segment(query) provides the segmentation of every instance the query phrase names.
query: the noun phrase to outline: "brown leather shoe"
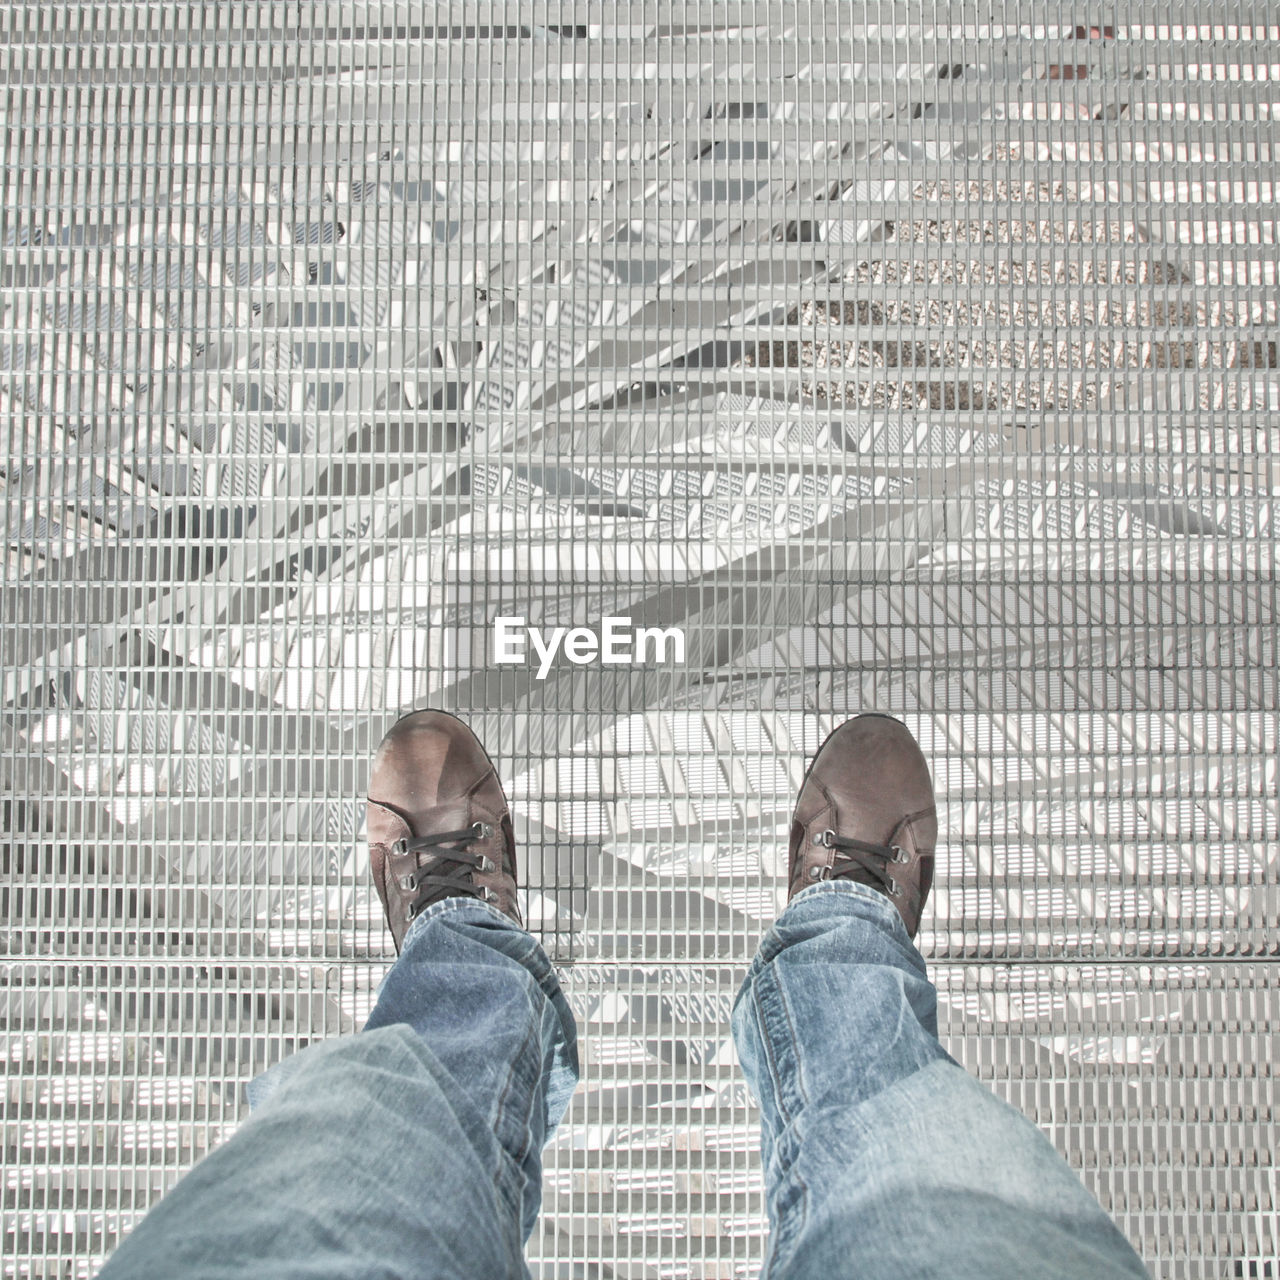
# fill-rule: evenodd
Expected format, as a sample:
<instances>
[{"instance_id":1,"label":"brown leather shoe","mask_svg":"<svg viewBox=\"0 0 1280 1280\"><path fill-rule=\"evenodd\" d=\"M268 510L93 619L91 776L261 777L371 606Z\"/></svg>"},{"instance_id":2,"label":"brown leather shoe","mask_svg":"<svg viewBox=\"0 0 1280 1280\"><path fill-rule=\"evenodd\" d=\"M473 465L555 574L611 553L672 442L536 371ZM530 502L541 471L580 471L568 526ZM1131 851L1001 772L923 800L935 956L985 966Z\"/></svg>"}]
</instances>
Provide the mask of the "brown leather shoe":
<instances>
[{"instance_id":1,"label":"brown leather shoe","mask_svg":"<svg viewBox=\"0 0 1280 1280\"><path fill-rule=\"evenodd\" d=\"M369 778L367 822L372 874L399 953L410 922L427 906L447 896L464 895L488 901L522 925L517 896L514 832L505 795L492 764L479 740L461 720L441 710L422 710L403 717L386 734L374 758Z\"/></svg>"},{"instance_id":2,"label":"brown leather shoe","mask_svg":"<svg viewBox=\"0 0 1280 1280\"><path fill-rule=\"evenodd\" d=\"M911 732L895 718L872 712L844 722L824 741L805 775L793 816L790 841L789 901L800 889L826 879L844 879L867 884L889 896L901 915L909 935L914 938L933 877L937 824L933 787L927 763Z\"/></svg>"}]
</instances>

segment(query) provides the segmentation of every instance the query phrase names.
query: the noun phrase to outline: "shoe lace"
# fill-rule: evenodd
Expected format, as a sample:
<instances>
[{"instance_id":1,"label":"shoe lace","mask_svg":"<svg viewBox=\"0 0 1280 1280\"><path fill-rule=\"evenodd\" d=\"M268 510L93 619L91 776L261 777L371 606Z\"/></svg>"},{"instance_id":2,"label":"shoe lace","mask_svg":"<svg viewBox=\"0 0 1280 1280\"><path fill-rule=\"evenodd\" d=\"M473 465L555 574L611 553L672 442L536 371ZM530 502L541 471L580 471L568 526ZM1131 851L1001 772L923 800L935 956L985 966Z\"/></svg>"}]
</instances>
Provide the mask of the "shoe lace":
<instances>
[{"instance_id":1,"label":"shoe lace","mask_svg":"<svg viewBox=\"0 0 1280 1280\"><path fill-rule=\"evenodd\" d=\"M400 854L436 851L431 859L398 880L400 888L407 891L421 890L407 908L407 919L412 920L427 906L446 897L460 895L475 897L485 901L493 901L497 897L490 888L474 884L474 873L493 869L495 864L490 858L462 847L445 849L440 846L465 845L488 836L492 830L488 823L476 822L467 827L458 830L398 840L393 849ZM450 863L461 869L448 875L438 873L449 868Z\"/></svg>"},{"instance_id":2,"label":"shoe lace","mask_svg":"<svg viewBox=\"0 0 1280 1280\"><path fill-rule=\"evenodd\" d=\"M903 895L903 888L889 876L887 869L889 863L906 863L910 858L899 845L881 845L839 836L830 828L814 835L814 842L836 851L831 869L814 868L822 874L817 878L850 880L869 884L895 898Z\"/></svg>"}]
</instances>

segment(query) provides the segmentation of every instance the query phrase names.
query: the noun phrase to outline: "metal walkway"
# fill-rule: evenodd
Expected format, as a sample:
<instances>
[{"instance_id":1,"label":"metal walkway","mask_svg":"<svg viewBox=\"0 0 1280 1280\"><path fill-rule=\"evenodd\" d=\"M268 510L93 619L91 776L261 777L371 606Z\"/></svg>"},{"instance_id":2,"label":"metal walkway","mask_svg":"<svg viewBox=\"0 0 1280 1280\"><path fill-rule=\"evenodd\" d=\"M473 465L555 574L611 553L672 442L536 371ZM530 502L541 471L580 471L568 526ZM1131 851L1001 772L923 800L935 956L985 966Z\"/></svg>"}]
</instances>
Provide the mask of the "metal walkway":
<instances>
[{"instance_id":1,"label":"metal walkway","mask_svg":"<svg viewBox=\"0 0 1280 1280\"><path fill-rule=\"evenodd\" d=\"M244 1080L298 1045L359 1026L392 953L367 877L361 798L371 747L403 709L439 705L467 716L499 762L517 811L534 925L560 965L583 1031L584 1082L547 1160L545 1217L528 1250L535 1277L754 1275L765 1236L753 1111L727 1038L728 1009L745 964L780 902L789 810L806 758L837 718L873 707L902 715L931 758L942 808L938 884L922 933L951 1053L1045 1129L1162 1278L1280 1276L1275 1067L1278 1055L1277 264L1280 26L1269 3L651 2L629 6L539 3L39 3L0 3L0 367L3 635L2 1277L83 1277L166 1186L237 1123ZM616 617L685 631L684 663L496 665L490 624L504 614L546 629Z\"/></svg>"}]
</instances>

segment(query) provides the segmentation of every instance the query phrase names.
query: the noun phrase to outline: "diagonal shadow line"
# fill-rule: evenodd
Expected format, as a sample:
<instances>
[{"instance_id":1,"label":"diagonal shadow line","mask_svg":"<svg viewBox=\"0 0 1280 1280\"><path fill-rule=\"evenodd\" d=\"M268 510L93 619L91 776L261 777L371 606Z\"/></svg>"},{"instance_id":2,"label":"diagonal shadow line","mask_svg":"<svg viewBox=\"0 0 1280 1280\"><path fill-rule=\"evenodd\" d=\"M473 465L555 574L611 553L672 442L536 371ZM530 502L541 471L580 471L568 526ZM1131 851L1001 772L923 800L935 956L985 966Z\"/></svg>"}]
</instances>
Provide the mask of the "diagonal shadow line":
<instances>
[{"instance_id":1,"label":"diagonal shadow line","mask_svg":"<svg viewBox=\"0 0 1280 1280\"><path fill-rule=\"evenodd\" d=\"M801 574L814 572L814 561L841 544L857 544L873 523L860 508L828 518L799 537L795 544L764 547L725 567L713 569L684 583L661 588L626 606L634 626L696 626L686 668L615 674L588 670L560 672L539 683L532 669L478 672L441 691L458 708L487 708L497 687L503 691L502 702L512 710L540 710L546 706L609 705L590 696L605 693L607 680L643 681L644 701L629 698L628 705L657 709L698 686L707 672L728 666L741 655L750 641L763 644L829 607L843 587L836 582L798 580ZM877 526L894 517L925 510L925 526L942 525L945 516L940 503L901 501L880 503L874 508ZM576 703L568 697L570 687L579 688L584 679L587 697ZM915 549L917 555L930 548L935 540L922 534ZM787 588L787 608L776 607L779 584ZM780 621L769 623L768 617L781 612ZM753 637L747 628L749 623L759 626ZM709 628L703 616L712 614Z\"/></svg>"}]
</instances>

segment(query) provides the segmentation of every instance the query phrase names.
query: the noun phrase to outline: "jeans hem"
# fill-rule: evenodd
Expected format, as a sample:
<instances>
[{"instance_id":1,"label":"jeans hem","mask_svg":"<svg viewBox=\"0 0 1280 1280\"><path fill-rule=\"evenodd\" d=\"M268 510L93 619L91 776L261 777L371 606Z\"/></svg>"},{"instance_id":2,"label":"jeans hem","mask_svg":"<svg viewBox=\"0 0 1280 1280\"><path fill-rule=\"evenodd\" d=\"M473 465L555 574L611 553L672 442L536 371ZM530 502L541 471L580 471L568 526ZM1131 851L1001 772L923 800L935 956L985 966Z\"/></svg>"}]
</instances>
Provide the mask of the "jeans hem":
<instances>
[{"instance_id":1,"label":"jeans hem","mask_svg":"<svg viewBox=\"0 0 1280 1280\"><path fill-rule=\"evenodd\" d=\"M900 913L887 895L872 887L857 882L841 881L822 881L806 887L795 894L788 903L786 910L790 910L800 901L823 894L846 894L862 898L875 903L905 930Z\"/></svg>"},{"instance_id":2,"label":"jeans hem","mask_svg":"<svg viewBox=\"0 0 1280 1280\"><path fill-rule=\"evenodd\" d=\"M508 915L485 901L465 895L452 895L432 904L415 918L404 936L400 952L404 953L422 930L426 922L453 911L475 912L492 917L516 931L528 934L527 930Z\"/></svg>"}]
</instances>

